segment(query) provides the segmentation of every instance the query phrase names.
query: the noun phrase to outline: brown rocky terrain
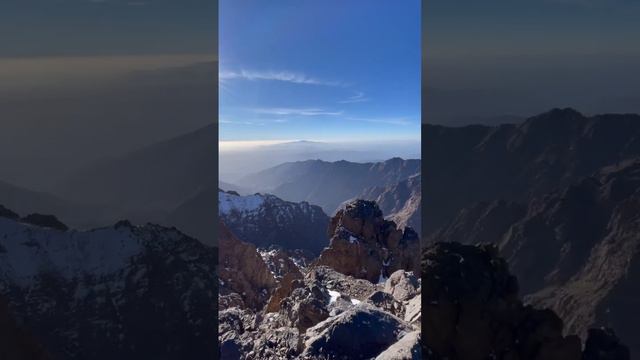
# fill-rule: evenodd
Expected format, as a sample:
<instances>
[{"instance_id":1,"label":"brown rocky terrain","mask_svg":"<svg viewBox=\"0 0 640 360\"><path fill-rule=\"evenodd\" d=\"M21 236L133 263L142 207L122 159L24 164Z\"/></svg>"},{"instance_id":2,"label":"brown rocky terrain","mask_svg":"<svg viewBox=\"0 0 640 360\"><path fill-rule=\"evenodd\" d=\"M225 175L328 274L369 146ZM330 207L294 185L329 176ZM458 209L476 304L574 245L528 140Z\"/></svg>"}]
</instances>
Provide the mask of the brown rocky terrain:
<instances>
[{"instance_id":1,"label":"brown rocky terrain","mask_svg":"<svg viewBox=\"0 0 640 360\"><path fill-rule=\"evenodd\" d=\"M222 359L421 359L421 349L419 345L421 279L400 267L404 265L419 269L419 259L410 260L407 243L414 247L412 255L419 254L418 236L409 229L400 232L391 221L385 221L375 202L356 201L335 216L329 228L335 241L345 241L354 248L329 247L323 251L318 261L309 264L293 261L290 253L280 250L258 251L253 245L240 241L221 223L220 250L219 342ZM349 269L326 266L321 260L332 252L345 259L350 258L359 264L358 256L367 257L362 264L371 264L370 272L375 273L375 279L349 276ZM339 235L350 229L359 243ZM379 283L381 272L394 271L383 277L383 281Z\"/></svg>"},{"instance_id":2,"label":"brown rocky terrain","mask_svg":"<svg viewBox=\"0 0 640 360\"><path fill-rule=\"evenodd\" d=\"M276 287L276 279L267 266L254 245L241 241L227 229L224 223L219 222L219 263L218 267L219 289L220 307L222 310L230 299L240 297L242 305L254 310L262 308L268 299L271 292Z\"/></svg>"},{"instance_id":3,"label":"brown rocky terrain","mask_svg":"<svg viewBox=\"0 0 640 360\"><path fill-rule=\"evenodd\" d=\"M355 200L345 204L332 219L328 231L331 237L329 246L323 250L315 264L328 266L344 274L376 282L387 277L397 270L403 269L419 273L419 257L420 241L418 235L410 228L398 229L395 223L384 219L382 212L374 201Z\"/></svg>"}]
</instances>

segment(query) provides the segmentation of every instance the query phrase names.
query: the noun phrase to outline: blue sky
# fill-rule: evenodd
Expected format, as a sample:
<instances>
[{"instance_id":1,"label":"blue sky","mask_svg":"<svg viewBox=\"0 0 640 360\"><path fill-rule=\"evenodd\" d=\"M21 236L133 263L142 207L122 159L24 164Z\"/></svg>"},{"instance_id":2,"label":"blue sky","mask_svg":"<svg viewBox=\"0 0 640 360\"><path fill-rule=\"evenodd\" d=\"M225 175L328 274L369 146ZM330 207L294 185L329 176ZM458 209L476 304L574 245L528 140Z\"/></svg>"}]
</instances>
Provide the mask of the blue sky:
<instances>
[{"instance_id":1,"label":"blue sky","mask_svg":"<svg viewBox=\"0 0 640 360\"><path fill-rule=\"evenodd\" d=\"M315 1L311 0L251 1L221 0L219 32L220 88L220 140L341 140L420 139L420 0L391 1L385 0Z\"/></svg>"}]
</instances>

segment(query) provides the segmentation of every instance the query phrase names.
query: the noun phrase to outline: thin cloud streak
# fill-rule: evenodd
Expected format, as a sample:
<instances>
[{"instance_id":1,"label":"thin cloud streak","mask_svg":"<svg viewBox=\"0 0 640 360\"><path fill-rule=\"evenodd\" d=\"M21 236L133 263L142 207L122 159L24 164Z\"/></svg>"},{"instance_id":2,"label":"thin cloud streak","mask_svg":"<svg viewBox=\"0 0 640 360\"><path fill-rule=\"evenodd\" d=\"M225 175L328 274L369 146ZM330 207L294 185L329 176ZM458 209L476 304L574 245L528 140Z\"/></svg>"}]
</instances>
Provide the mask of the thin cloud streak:
<instances>
[{"instance_id":1,"label":"thin cloud streak","mask_svg":"<svg viewBox=\"0 0 640 360\"><path fill-rule=\"evenodd\" d=\"M254 109L253 111L260 114L270 115L287 116L338 116L344 113L341 111L327 111L323 109L315 108L263 108L259 109Z\"/></svg>"},{"instance_id":2,"label":"thin cloud streak","mask_svg":"<svg viewBox=\"0 0 640 360\"><path fill-rule=\"evenodd\" d=\"M297 84L315 85L334 86L345 86L347 85L336 81L327 81L311 77L304 74L287 71L263 71L241 70L239 71L221 71L219 74L219 80L240 80L257 81L261 80L268 81L276 81L287 82Z\"/></svg>"},{"instance_id":3,"label":"thin cloud streak","mask_svg":"<svg viewBox=\"0 0 640 360\"><path fill-rule=\"evenodd\" d=\"M338 102L344 104L353 103L368 102L370 99L366 97L365 96L363 92L357 92L356 95L350 97L345 100L340 101Z\"/></svg>"},{"instance_id":4,"label":"thin cloud streak","mask_svg":"<svg viewBox=\"0 0 640 360\"><path fill-rule=\"evenodd\" d=\"M417 123L405 118L360 118L348 117L347 120L356 121L361 121L366 122L383 124L396 125L404 126L411 125Z\"/></svg>"}]
</instances>

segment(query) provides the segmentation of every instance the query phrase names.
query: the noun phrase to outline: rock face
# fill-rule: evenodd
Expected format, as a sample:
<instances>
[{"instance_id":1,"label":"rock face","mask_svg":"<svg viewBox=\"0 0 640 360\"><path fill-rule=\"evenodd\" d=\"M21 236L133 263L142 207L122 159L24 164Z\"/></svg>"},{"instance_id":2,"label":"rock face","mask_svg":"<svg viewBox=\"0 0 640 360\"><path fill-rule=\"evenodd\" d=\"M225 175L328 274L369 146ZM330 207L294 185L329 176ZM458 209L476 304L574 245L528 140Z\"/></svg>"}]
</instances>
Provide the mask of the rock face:
<instances>
[{"instance_id":1,"label":"rock face","mask_svg":"<svg viewBox=\"0 0 640 360\"><path fill-rule=\"evenodd\" d=\"M267 266L254 245L241 241L234 236L221 220L219 226L219 261L218 276L220 284L219 289L219 295L223 298L232 294L240 295L243 303L250 309L259 310L266 304L271 292L276 287L276 279Z\"/></svg>"},{"instance_id":2,"label":"rock face","mask_svg":"<svg viewBox=\"0 0 640 360\"><path fill-rule=\"evenodd\" d=\"M437 243L426 248L422 256L423 278L422 288L423 336L424 351L430 358L439 359L552 359L579 360L594 354L600 359L607 359L606 354L624 354L624 348L613 335L602 336L600 331L593 331L587 341L588 346L582 354L580 338L575 335L563 336L563 322L551 309L539 310L522 304L517 296L518 290L517 280L508 271L506 262L497 256L497 249L491 246L472 246L455 243ZM620 360L626 357L613 357Z\"/></svg>"},{"instance_id":3,"label":"rock face","mask_svg":"<svg viewBox=\"0 0 640 360\"><path fill-rule=\"evenodd\" d=\"M477 205L463 212L450 224L431 238L438 241L461 241L468 233L468 243L496 242L499 246L501 255L507 259L513 272L518 278L527 302L542 307L552 308L564 319L569 332L578 334L585 340L589 327L612 326L625 343L631 347L632 353L640 352L640 339L637 335L635 321L628 316L640 303L640 294L634 285L640 278L640 235L640 159L631 159L602 169L593 175L522 204L516 204L499 201Z\"/></svg>"},{"instance_id":4,"label":"rock face","mask_svg":"<svg viewBox=\"0 0 640 360\"><path fill-rule=\"evenodd\" d=\"M320 265L325 265L337 270L341 273L375 282L385 279L395 271L401 269L419 272L419 259L420 241L416 233L410 227L400 231L393 222L385 220L381 211L375 202L363 200L355 200L345 204L332 219L329 228L331 238L329 246L323 250L316 263Z\"/></svg>"},{"instance_id":5,"label":"rock face","mask_svg":"<svg viewBox=\"0 0 640 360\"><path fill-rule=\"evenodd\" d=\"M218 191L219 217L229 228L232 232L242 240L254 244L259 247L267 248L274 245L290 250L302 249L316 256L327 245L326 234L329 218L320 207L312 205L306 202L296 203L285 201L275 196L258 194L246 196L241 196L233 192Z\"/></svg>"},{"instance_id":6,"label":"rock face","mask_svg":"<svg viewBox=\"0 0 640 360\"><path fill-rule=\"evenodd\" d=\"M360 194L358 198L375 201L386 216L387 219L395 222L399 228L411 227L420 235L421 223L421 199L422 197L421 174L419 173L395 184L384 187L375 187L367 189Z\"/></svg>"},{"instance_id":7,"label":"rock face","mask_svg":"<svg viewBox=\"0 0 640 360\"><path fill-rule=\"evenodd\" d=\"M155 225L134 226L124 221L115 226L87 231L61 231L0 217L0 293L7 301L17 322L36 337L51 355L51 359L89 359L192 358L212 358L216 355L215 344L210 341L215 335L216 296L217 280L215 275L216 251L175 230Z\"/></svg>"}]
</instances>

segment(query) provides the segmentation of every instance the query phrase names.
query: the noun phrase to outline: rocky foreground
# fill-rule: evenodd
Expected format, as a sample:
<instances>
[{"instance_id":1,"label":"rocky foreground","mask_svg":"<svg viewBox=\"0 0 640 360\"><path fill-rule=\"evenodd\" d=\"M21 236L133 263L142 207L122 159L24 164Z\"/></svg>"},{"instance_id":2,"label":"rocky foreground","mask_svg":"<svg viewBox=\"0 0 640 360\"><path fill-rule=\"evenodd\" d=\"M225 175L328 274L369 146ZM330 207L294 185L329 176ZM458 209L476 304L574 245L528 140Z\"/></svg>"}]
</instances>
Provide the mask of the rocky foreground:
<instances>
[{"instance_id":1,"label":"rocky foreground","mask_svg":"<svg viewBox=\"0 0 640 360\"><path fill-rule=\"evenodd\" d=\"M417 268L419 248L410 229L398 230L394 223L384 220L375 202L358 200L346 204L331 221L329 228L331 235L330 245L309 266L301 266L285 253L270 252L270 256L261 256L254 245L240 241L228 230L221 231L220 268L219 342L222 359L378 359L395 360L432 359L473 360L478 359L543 360L630 359L629 351L610 329L590 329L584 343L577 335L567 334L562 319L549 309L539 309L523 304L519 297L519 282L509 271L506 261L500 258L495 247L487 245L464 245L457 243L438 243L430 245L422 251L421 266ZM415 275L417 270L422 272L422 279Z\"/></svg>"},{"instance_id":2,"label":"rocky foreground","mask_svg":"<svg viewBox=\"0 0 640 360\"><path fill-rule=\"evenodd\" d=\"M260 256L254 245L242 242L221 223L220 242L220 277L219 338L222 359L421 359L420 328L421 281L411 270L419 270L419 239L411 229L398 230L393 222L384 220L382 213L374 202L358 200L345 205L332 220L329 229L331 236L330 244L309 267L295 262L283 252L271 251L269 256Z\"/></svg>"}]
</instances>

